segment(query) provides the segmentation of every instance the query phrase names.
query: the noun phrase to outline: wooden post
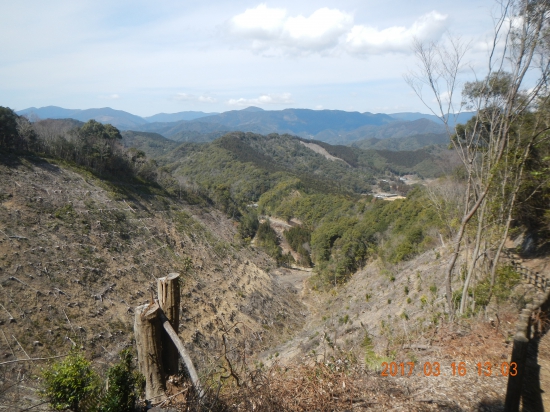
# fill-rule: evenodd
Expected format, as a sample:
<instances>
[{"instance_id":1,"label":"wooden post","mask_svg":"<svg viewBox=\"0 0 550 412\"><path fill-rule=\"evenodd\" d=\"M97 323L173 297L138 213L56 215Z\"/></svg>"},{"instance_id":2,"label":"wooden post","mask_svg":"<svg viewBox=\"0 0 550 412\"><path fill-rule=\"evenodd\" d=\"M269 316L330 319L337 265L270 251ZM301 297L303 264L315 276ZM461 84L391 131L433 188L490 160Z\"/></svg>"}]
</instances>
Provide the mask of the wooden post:
<instances>
[{"instance_id":1,"label":"wooden post","mask_svg":"<svg viewBox=\"0 0 550 412\"><path fill-rule=\"evenodd\" d=\"M163 331L162 325L158 316L160 309L158 303L152 303L147 305L138 306L135 311L135 317L134 330L138 355L138 363L139 371L145 376L146 382L146 387L145 394L147 399L164 400L166 387L162 362L162 357L161 334Z\"/></svg>"},{"instance_id":2,"label":"wooden post","mask_svg":"<svg viewBox=\"0 0 550 412\"><path fill-rule=\"evenodd\" d=\"M161 308L173 329L177 333L179 326L180 296L179 277L179 273L171 273L167 276L162 278L158 278L157 282L158 292L158 301ZM179 359L179 355L176 346L163 329L162 335L163 349L162 354L162 358L164 370L168 375L173 375L178 373Z\"/></svg>"}]
</instances>

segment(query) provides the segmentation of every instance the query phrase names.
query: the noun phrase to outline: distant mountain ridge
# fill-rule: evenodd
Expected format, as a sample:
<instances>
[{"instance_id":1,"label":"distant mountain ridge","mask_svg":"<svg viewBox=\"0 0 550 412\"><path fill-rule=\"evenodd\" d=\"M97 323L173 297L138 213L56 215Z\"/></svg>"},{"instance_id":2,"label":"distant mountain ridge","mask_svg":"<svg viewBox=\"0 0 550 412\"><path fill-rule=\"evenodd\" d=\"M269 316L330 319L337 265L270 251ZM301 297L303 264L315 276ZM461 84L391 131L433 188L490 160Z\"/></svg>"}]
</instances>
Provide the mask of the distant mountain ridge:
<instances>
[{"instance_id":1,"label":"distant mountain ridge","mask_svg":"<svg viewBox=\"0 0 550 412\"><path fill-rule=\"evenodd\" d=\"M30 118L51 119L69 118L84 121L94 119L103 123L110 123L119 129L155 133L178 142L205 142L212 141L227 132L239 131L263 134L277 133L282 134L286 133L333 144L349 145L368 139L406 138L418 135L438 135L441 142L446 131L441 121L434 115L407 112L391 114L350 112L338 110L319 110L303 109L265 110L253 106L240 110L233 110L221 113L208 113L197 111L187 111L169 114L161 113L143 118L121 110L116 110L108 107L82 110L78 109L67 109L55 106L48 106L40 108L31 107L17 112ZM460 122L466 122L474 113L462 113L457 117ZM420 145L426 139L419 139L414 146Z\"/></svg>"},{"instance_id":2,"label":"distant mountain ridge","mask_svg":"<svg viewBox=\"0 0 550 412\"><path fill-rule=\"evenodd\" d=\"M109 107L85 109L70 109L54 106L48 106L39 108L33 107L15 112L18 114L28 117L32 120L35 118L44 119L60 119L69 118L85 122L92 119L96 120L102 123L109 123L122 130L138 129L144 125L153 122L175 122L183 120L193 120L205 116L211 115L217 113L206 113L198 111L187 111L170 114L162 113L147 117L141 117L122 110L113 109Z\"/></svg>"},{"instance_id":3,"label":"distant mountain ridge","mask_svg":"<svg viewBox=\"0 0 550 412\"><path fill-rule=\"evenodd\" d=\"M172 113L173 114L162 113L156 114L152 116L144 117L144 119L151 123L152 122L175 122L183 120L189 121L190 120L194 120L206 116L220 114L216 112L208 113L197 111L182 111L184 112Z\"/></svg>"},{"instance_id":4,"label":"distant mountain ridge","mask_svg":"<svg viewBox=\"0 0 550 412\"><path fill-rule=\"evenodd\" d=\"M49 118L56 119L69 118L85 122L91 119L97 120L102 123L111 123L116 127L122 129L128 129L135 128L147 123L147 121L141 117L132 114L121 110L116 110L108 107L102 108L95 108L82 110L78 109L66 109L54 106L49 106L41 108L35 108L33 107L16 112L17 114L26 116L31 118L36 117L42 119Z\"/></svg>"},{"instance_id":5,"label":"distant mountain ridge","mask_svg":"<svg viewBox=\"0 0 550 412\"><path fill-rule=\"evenodd\" d=\"M390 116L396 119L406 121L414 121L420 119L427 119L432 121L438 124L443 124L442 120L438 117L432 114L426 114L415 112L416 113L407 112L398 113L390 114ZM448 123L450 127L454 127L457 124L462 124L467 122L470 118L474 116L475 112L464 112L454 115L450 115L448 118Z\"/></svg>"}]
</instances>

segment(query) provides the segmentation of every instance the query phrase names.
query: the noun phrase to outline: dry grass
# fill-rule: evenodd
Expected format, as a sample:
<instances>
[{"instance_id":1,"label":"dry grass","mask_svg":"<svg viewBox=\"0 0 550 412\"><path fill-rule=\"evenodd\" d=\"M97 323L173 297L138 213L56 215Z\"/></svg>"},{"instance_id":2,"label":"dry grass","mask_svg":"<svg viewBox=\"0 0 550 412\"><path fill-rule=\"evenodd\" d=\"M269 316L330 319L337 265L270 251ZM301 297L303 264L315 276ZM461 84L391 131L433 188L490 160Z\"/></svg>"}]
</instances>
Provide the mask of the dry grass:
<instances>
[{"instance_id":1,"label":"dry grass","mask_svg":"<svg viewBox=\"0 0 550 412\"><path fill-rule=\"evenodd\" d=\"M382 378L375 374L355 369L335 370L333 366L320 363L310 363L288 368L276 365L267 370L256 370L249 374L247 381L239 387L231 384L224 386L212 386L204 400L198 400L187 386L180 388L181 394L158 405L174 408L178 411L210 411L214 412L245 411L272 412L294 411L298 412L317 411L323 412L336 411L368 410L383 411L396 408L400 410L415 411L448 410L446 411L463 410L447 401L417 400L403 387L394 381Z\"/></svg>"}]
</instances>

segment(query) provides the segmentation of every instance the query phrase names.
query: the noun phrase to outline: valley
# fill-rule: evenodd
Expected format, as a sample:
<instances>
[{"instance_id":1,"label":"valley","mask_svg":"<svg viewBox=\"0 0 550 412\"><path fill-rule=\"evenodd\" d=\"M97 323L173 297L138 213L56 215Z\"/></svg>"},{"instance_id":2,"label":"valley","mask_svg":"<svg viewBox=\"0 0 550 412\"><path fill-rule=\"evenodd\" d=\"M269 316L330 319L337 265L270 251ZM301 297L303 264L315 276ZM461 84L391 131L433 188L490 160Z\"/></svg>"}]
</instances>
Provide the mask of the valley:
<instances>
[{"instance_id":1,"label":"valley","mask_svg":"<svg viewBox=\"0 0 550 412\"><path fill-rule=\"evenodd\" d=\"M90 361L99 377L107 374L123 349L135 350L133 325L136 306L150 303L156 294L157 279L174 272L181 274L181 318L178 332L219 410L248 410L256 404L267 410L277 404L283 410L343 410L350 403L353 410L500 410L506 391L506 376L476 374L476 362L509 362L519 311L541 297L541 290L523 281L510 261L521 259L524 267L546 272L545 231L536 232L538 252L530 256L522 240L534 238L526 225L514 227L492 284L490 273L492 252L485 253L469 287L463 288L472 263L467 252L456 256L457 275L452 278L453 299L462 312L453 319L448 312L445 270L453 253L451 246L461 218L461 196L466 184L455 153L437 146L413 150L364 149L309 140L289 134L229 132L211 142L176 142L154 132L124 131L93 121L42 120L32 123L13 117L28 128L0 156L0 363L0 404L10 408L48 410L40 397L42 369L75 350ZM188 397L170 398L175 408L196 404L184 372L171 380L170 393L185 392ZM414 364L414 373L383 374L391 363ZM450 366L464 361L469 372L458 377ZM473 229L468 232L467 251L477 245ZM292 396L300 388L303 397Z\"/></svg>"}]
</instances>

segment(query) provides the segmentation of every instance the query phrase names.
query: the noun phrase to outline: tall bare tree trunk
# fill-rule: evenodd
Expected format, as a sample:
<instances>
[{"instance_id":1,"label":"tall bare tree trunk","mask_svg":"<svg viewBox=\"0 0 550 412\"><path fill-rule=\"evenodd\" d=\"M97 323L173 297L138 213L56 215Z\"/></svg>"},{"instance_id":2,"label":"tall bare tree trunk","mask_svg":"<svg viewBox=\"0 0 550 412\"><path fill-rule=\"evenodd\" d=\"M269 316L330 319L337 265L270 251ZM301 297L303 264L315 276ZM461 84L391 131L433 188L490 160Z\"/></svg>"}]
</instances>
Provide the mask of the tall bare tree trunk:
<instances>
[{"instance_id":1,"label":"tall bare tree trunk","mask_svg":"<svg viewBox=\"0 0 550 412\"><path fill-rule=\"evenodd\" d=\"M481 211L479 216L476 236L474 250L471 261L469 265L467 274L466 278L464 282L460 306L459 311L460 314L463 314L465 309L468 292L468 288L473 274L476 266L477 260L479 255L479 251L481 243L482 232L484 228L484 219L486 204L488 204L484 201L481 207Z\"/></svg>"}]
</instances>

